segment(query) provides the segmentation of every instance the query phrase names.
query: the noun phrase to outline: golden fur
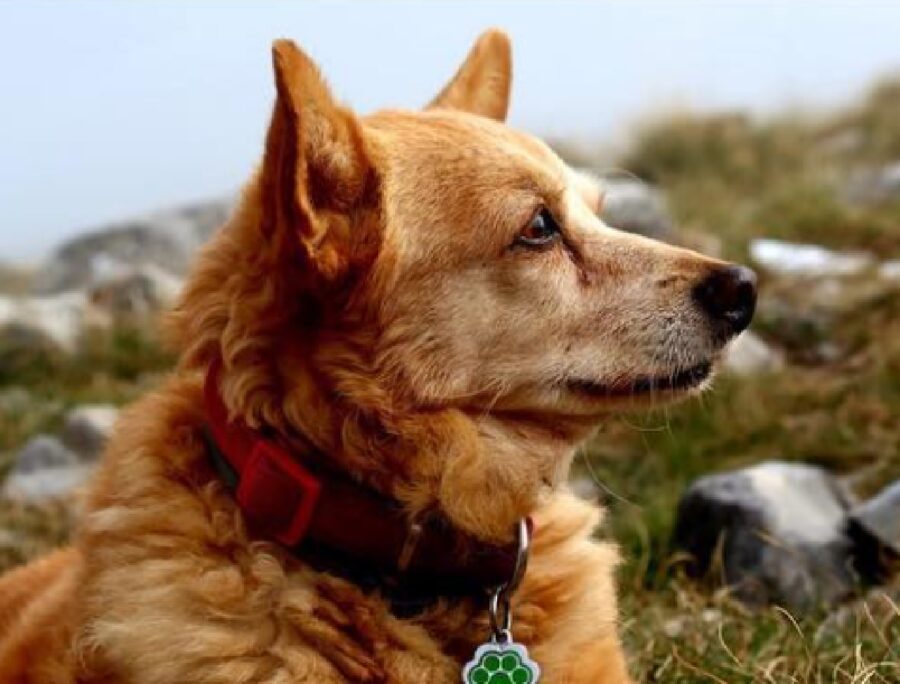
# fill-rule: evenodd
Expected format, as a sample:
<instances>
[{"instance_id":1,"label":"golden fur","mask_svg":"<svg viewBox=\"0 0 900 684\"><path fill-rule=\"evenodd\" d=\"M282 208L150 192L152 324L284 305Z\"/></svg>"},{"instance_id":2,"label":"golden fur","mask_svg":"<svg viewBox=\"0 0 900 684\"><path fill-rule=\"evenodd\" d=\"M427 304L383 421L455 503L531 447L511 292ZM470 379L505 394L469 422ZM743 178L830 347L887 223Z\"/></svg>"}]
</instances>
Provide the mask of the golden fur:
<instances>
[{"instance_id":1,"label":"golden fur","mask_svg":"<svg viewBox=\"0 0 900 684\"><path fill-rule=\"evenodd\" d=\"M120 419L92 488L74 546L0 579L0 681L4 684L110 684L364 682L435 684L457 682L462 664L488 632L484 606L467 600L440 603L414 619L394 618L383 599L338 578L315 572L274 544L251 537L231 497L211 470L200 432L204 421L201 382L209 360L221 353L223 399L236 417L295 437L297 452L317 450L365 483L400 500L411 515L436 508L459 527L486 540L507 541L519 516L534 515L536 533L529 571L514 601L516 638L527 644L549 684L629 681L617 634L614 546L593 539L601 511L569 494L564 481L575 448L605 412L636 401L578 393L569 382L586 379L615 386L631 377L665 374L714 358L719 349L691 298L690 289L717 261L606 228L596 216L600 194L594 183L570 170L541 142L503 126L510 90L510 47L504 34L491 30L480 39L456 75L425 112L387 111L360 118L334 100L311 61L290 42L278 41L273 50L277 96L262 164L247 186L235 214L204 249L169 324L182 356L178 368L160 388L128 409ZM565 243L537 252L510 247L541 205L550 209L564 228Z\"/></svg>"}]
</instances>

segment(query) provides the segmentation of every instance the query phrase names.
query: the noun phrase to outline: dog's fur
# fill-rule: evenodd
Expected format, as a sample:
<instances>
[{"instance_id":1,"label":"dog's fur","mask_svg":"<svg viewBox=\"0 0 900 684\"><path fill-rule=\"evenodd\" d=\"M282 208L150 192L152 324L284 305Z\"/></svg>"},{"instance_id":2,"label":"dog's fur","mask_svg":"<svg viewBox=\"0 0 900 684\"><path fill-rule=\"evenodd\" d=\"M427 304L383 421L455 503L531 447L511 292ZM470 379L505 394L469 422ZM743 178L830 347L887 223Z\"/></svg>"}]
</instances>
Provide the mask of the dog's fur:
<instances>
[{"instance_id":1,"label":"dog's fur","mask_svg":"<svg viewBox=\"0 0 900 684\"><path fill-rule=\"evenodd\" d=\"M575 447L588 436L600 414L643 400L612 391L638 377L663 376L715 358L721 346L690 294L695 284L720 262L605 227L596 216L602 196L594 183L572 171L543 143L503 126L510 90L510 47L504 34L492 30L481 37L454 78L424 112L386 111L360 118L335 101L311 61L290 42L276 42L273 53L277 96L262 163L233 216L204 249L170 323L182 360L163 386L128 409L120 420L92 486L75 545L0 580L0 681L4 684L384 682L434 684L458 682L461 665L488 633L485 606L469 600L442 601L411 620L394 617L383 599L339 578L316 572L275 544L251 537L231 496L212 471L203 439L202 376L214 355L223 357L222 393L231 412L249 424L303 437L296 447L327 454L339 468L398 501L411 513L437 509L457 527L485 540L508 541L517 518L532 514L537 530L528 573L514 600L516 638L528 645L548 684L629 681L616 630L615 547L592 539L602 513L568 493L564 481ZM556 215L564 237L544 250L518 247L515 239L542 205Z\"/></svg>"}]
</instances>

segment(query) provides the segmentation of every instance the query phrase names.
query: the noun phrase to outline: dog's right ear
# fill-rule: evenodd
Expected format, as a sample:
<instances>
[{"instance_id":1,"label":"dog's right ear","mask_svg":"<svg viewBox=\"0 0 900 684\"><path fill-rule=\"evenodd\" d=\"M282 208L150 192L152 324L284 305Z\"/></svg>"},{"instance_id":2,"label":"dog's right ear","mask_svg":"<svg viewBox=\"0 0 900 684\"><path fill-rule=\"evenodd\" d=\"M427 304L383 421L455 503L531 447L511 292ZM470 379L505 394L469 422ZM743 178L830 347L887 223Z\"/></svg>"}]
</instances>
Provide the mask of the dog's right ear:
<instances>
[{"instance_id":1,"label":"dog's right ear","mask_svg":"<svg viewBox=\"0 0 900 684\"><path fill-rule=\"evenodd\" d=\"M506 119L509 107L512 75L511 43L506 33L498 29L492 29L485 32L480 36L455 75L427 107L456 109L502 121Z\"/></svg>"},{"instance_id":2,"label":"dog's right ear","mask_svg":"<svg viewBox=\"0 0 900 684\"><path fill-rule=\"evenodd\" d=\"M312 275L329 280L337 278L347 266L347 215L365 195L373 174L360 124L352 112L336 102L314 63L290 40L278 40L273 45L273 61L276 89L276 101L267 137L261 175L263 210L262 229L278 250L298 249Z\"/></svg>"}]
</instances>

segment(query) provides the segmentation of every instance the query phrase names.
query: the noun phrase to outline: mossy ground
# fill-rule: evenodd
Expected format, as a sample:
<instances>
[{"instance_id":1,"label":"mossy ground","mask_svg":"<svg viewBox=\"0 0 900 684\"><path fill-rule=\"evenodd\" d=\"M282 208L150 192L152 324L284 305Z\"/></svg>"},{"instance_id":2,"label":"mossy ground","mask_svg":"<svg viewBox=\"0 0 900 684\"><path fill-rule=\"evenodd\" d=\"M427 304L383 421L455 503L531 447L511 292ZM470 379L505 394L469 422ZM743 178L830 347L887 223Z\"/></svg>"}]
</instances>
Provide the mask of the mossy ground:
<instances>
[{"instance_id":1,"label":"mossy ground","mask_svg":"<svg viewBox=\"0 0 900 684\"><path fill-rule=\"evenodd\" d=\"M602 483L609 514L605 533L619 540L625 560L620 574L623 632L637 680L649 682L900 682L900 592L897 587L871 591L867 600L837 611L828 609L800 618L778 607L752 611L732 601L712 577L700 584L689 582L678 572L681 560L670 542L677 501L685 485L700 474L773 458L819 463L839 473L863 473L856 485L865 494L900 476L900 298L893 292L868 297L831 315L825 322L786 321L776 305L780 300L804 299L803 287L765 279L756 332L787 351L789 365L776 375L747 379L723 378L701 399L641 416L628 416L607 421L579 460L578 469ZM841 179L854 169L900 160L900 80L878 86L862 104L832 116L812 119L792 115L761 122L742 115L680 115L662 119L640 131L629 153L614 163L664 187L679 225L687 232L700 232L720 238L724 257L745 260L750 238L764 236L822 244L832 248L871 250L883 258L900 258L900 201L857 207L842 201ZM43 349L27 355L0 349L0 399L14 386L26 390L28 400L0 401L0 451L9 453L32 434L57 428L67 407L89 401L126 402L152 385L172 360L146 331L125 327L104 336L91 336L76 358L65 358ZM62 507L39 509L0 503L0 569L21 562L65 540L71 522ZM825 342L838 351L824 359L812 351Z\"/></svg>"}]
</instances>

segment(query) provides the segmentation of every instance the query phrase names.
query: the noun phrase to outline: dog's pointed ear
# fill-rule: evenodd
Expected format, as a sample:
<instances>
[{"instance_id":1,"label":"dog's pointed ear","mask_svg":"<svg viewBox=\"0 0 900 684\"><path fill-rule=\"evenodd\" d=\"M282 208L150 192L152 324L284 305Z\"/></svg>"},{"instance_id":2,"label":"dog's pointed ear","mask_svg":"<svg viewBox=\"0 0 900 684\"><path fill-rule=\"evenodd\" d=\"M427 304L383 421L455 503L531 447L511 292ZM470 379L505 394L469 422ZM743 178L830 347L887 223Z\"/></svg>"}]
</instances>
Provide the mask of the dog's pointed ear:
<instances>
[{"instance_id":1,"label":"dog's pointed ear","mask_svg":"<svg viewBox=\"0 0 900 684\"><path fill-rule=\"evenodd\" d=\"M484 116L500 121L505 121L509 109L512 71L511 43L506 33L497 29L490 29L480 36L455 75L431 103L427 108L450 108Z\"/></svg>"},{"instance_id":2,"label":"dog's pointed ear","mask_svg":"<svg viewBox=\"0 0 900 684\"><path fill-rule=\"evenodd\" d=\"M276 101L267 137L260 179L263 204L263 231L275 242L277 249L298 248L316 274L332 280L346 265L347 255L341 253L341 235L335 236L334 223L353 209L365 194L373 173L360 123L353 113L336 102L314 63L292 41L281 40L274 42L272 51L276 91Z\"/></svg>"}]
</instances>

